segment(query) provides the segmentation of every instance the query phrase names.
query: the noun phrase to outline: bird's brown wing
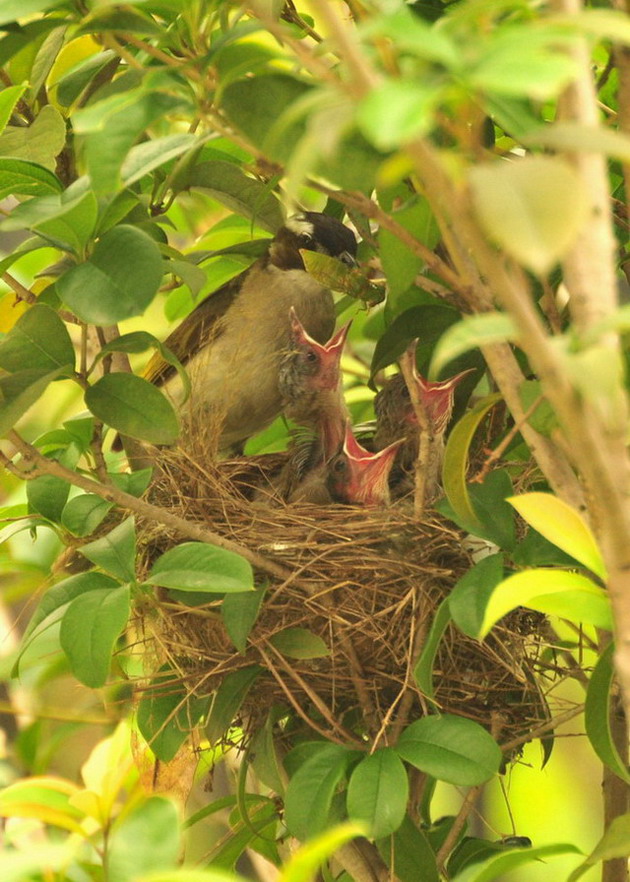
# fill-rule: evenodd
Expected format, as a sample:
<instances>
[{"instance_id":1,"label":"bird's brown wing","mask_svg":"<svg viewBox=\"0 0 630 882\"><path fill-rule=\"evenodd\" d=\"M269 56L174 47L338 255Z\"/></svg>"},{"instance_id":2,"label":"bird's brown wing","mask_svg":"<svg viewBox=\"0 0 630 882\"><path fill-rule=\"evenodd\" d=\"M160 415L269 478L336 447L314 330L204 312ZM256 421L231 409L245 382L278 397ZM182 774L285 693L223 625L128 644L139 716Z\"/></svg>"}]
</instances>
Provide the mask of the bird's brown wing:
<instances>
[{"instance_id":1,"label":"bird's brown wing","mask_svg":"<svg viewBox=\"0 0 630 882\"><path fill-rule=\"evenodd\" d=\"M215 339L223 332L219 320L223 317L237 296L247 275L252 271L253 267L249 267L204 299L179 325L163 343L175 356L184 365L202 348L211 337ZM146 366L143 376L152 383L159 386L168 381L176 373L176 368L167 362L156 352Z\"/></svg>"}]
</instances>

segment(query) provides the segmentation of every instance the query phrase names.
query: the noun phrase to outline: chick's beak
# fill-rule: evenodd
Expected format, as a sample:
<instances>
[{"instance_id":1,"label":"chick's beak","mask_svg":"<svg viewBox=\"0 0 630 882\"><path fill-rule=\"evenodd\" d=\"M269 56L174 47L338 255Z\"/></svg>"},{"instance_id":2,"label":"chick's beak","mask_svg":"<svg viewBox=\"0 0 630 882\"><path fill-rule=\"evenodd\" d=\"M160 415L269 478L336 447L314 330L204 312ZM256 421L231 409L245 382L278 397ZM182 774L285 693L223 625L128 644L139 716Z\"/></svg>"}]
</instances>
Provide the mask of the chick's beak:
<instances>
[{"instance_id":1,"label":"chick's beak","mask_svg":"<svg viewBox=\"0 0 630 882\"><path fill-rule=\"evenodd\" d=\"M371 453L363 448L356 440L349 425L347 425L343 449L348 461L348 472L347 495L350 502L371 506L380 506L389 504L389 493L388 478L399 447L403 444L405 439L399 439L377 453Z\"/></svg>"},{"instance_id":2,"label":"chick's beak","mask_svg":"<svg viewBox=\"0 0 630 882\"><path fill-rule=\"evenodd\" d=\"M318 355L318 369L311 382L315 389L323 391L332 391L337 388L339 380L339 370L340 360L351 324L350 321L338 331L324 344L320 344L306 332L292 306L290 312L291 325L294 342L297 346L304 346L309 347Z\"/></svg>"}]
</instances>

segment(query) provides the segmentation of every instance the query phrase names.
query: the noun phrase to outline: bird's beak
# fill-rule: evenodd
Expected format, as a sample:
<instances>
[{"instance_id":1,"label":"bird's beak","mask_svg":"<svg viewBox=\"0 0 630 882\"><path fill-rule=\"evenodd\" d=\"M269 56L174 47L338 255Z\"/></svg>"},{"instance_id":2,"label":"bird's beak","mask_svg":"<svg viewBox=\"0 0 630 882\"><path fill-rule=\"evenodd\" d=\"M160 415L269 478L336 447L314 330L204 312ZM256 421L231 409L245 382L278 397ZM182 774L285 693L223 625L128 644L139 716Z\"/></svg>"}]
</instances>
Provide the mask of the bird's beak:
<instances>
[{"instance_id":1,"label":"bird's beak","mask_svg":"<svg viewBox=\"0 0 630 882\"><path fill-rule=\"evenodd\" d=\"M356 440L349 425L347 423L343 450L348 459L350 473L349 488L353 501L369 506L387 505L389 501L389 493L388 480L398 449L403 444L405 439L399 439L377 453L371 453L363 448Z\"/></svg>"},{"instance_id":2,"label":"bird's beak","mask_svg":"<svg viewBox=\"0 0 630 882\"><path fill-rule=\"evenodd\" d=\"M339 369L340 361L343 350L351 324L350 321L328 340L326 344L315 344L319 350L321 367L319 376L316 380L317 387L323 390L332 390L336 389L339 381Z\"/></svg>"}]
</instances>

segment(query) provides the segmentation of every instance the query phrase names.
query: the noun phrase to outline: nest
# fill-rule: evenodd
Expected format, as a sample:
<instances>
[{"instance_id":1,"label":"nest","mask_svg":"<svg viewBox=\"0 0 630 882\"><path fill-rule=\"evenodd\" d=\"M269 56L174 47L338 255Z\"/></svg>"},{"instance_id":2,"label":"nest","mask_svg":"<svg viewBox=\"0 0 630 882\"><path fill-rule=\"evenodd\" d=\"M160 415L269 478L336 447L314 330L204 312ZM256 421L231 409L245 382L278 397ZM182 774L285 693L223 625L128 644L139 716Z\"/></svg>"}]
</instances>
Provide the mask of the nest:
<instances>
[{"instance_id":1,"label":"nest","mask_svg":"<svg viewBox=\"0 0 630 882\"><path fill-rule=\"evenodd\" d=\"M282 567L289 577L257 571L258 584L266 586L265 598L244 652L237 651L229 638L220 615L220 599L196 608L159 597L156 668L168 658L191 694L204 696L219 688L227 675L256 664L264 669L240 707L240 721L254 734L275 706L293 721L286 731L321 735L346 743L385 734L395 737L402 727L432 709L463 715L501 733L503 737L521 737L549 716L535 676L545 619L529 612L517 611L504 619L484 643L468 638L450 623L435 645L432 696L418 686L412 670L428 640L438 607L471 564L459 530L435 514L419 522L405 503L379 510L342 506L287 505L272 496L273 478L284 462L285 453L204 464L181 452L168 452L154 488L154 501L191 521L200 523ZM321 639L329 651L324 657L297 658L278 649L278 636L288 628L304 628ZM182 539L159 524L145 524L140 533L145 565Z\"/></svg>"}]
</instances>

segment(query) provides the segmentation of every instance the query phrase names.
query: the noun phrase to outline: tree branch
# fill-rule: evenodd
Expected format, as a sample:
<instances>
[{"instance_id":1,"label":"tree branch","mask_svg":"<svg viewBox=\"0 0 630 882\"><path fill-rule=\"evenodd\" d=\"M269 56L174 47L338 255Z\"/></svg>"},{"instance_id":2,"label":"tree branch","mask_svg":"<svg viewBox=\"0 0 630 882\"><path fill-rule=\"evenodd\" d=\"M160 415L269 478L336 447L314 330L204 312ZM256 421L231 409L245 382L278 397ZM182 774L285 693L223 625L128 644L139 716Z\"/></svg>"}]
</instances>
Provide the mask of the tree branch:
<instances>
[{"instance_id":1,"label":"tree branch","mask_svg":"<svg viewBox=\"0 0 630 882\"><path fill-rule=\"evenodd\" d=\"M23 457L24 467L13 465L12 471L18 474L22 479L29 480L44 474L56 476L81 489L88 493L92 493L127 510L162 524L178 532L182 537L212 544L240 555L246 559L255 567L288 583L300 584L291 570L198 524L187 520L148 502L125 492L114 486L105 485L67 468L57 461L45 457L34 447L21 438L15 431L11 431L8 437Z\"/></svg>"}]
</instances>

